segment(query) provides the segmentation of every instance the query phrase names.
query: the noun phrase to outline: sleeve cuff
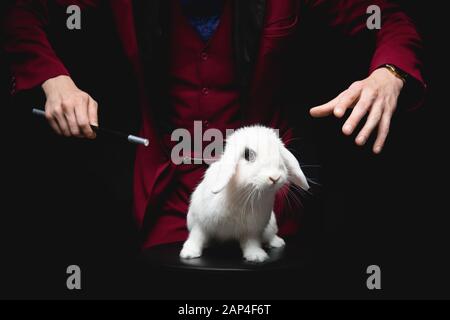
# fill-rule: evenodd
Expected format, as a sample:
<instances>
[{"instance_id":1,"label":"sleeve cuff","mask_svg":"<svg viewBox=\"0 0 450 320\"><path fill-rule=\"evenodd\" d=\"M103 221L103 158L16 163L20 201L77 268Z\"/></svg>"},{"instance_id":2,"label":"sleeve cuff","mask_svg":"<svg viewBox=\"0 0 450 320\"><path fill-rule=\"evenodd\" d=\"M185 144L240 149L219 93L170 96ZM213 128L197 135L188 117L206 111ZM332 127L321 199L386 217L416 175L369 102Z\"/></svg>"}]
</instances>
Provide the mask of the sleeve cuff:
<instances>
[{"instance_id":1,"label":"sleeve cuff","mask_svg":"<svg viewBox=\"0 0 450 320\"><path fill-rule=\"evenodd\" d=\"M50 66L43 66L36 68L32 68L33 72L29 72L26 68L22 71L13 71L13 75L11 85L11 94L14 95L22 91L32 89L39 86L47 80L61 75L65 75L70 76L68 70L61 64L58 64Z\"/></svg>"},{"instance_id":2,"label":"sleeve cuff","mask_svg":"<svg viewBox=\"0 0 450 320\"><path fill-rule=\"evenodd\" d=\"M418 109L424 104L426 96L427 89L427 85L419 69L412 69L402 65L402 63L395 63L389 61L382 63L383 62L372 63L370 70L370 74L377 69L382 67L387 64L391 64L402 71L408 75L405 85L399 98L399 108L402 110L412 111Z\"/></svg>"}]
</instances>

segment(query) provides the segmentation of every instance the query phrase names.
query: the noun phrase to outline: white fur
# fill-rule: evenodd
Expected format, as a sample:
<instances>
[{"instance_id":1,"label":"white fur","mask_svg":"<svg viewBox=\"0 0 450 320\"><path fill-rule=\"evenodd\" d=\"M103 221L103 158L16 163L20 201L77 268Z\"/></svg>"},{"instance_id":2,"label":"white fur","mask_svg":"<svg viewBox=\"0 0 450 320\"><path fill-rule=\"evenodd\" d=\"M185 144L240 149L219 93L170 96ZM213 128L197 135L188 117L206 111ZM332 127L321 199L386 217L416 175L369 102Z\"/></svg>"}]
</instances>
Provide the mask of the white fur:
<instances>
[{"instance_id":1,"label":"white fur","mask_svg":"<svg viewBox=\"0 0 450 320\"><path fill-rule=\"evenodd\" d=\"M187 225L190 232L188 239L184 244L180 256L187 259L200 257L205 246L210 239L239 241L245 259L252 262L262 262L268 259L268 255L262 247L264 243L270 247L281 247L285 245L284 240L277 236L278 229L273 209L276 192L289 181L308 191L309 186L297 160L285 147L274 130L260 126L240 128L228 138L225 151L219 161L212 164L206 172L203 180L192 194L187 220ZM248 162L244 157L245 148L250 148L256 152L255 162ZM276 183L270 180L270 176L273 180L279 179Z\"/></svg>"}]
</instances>

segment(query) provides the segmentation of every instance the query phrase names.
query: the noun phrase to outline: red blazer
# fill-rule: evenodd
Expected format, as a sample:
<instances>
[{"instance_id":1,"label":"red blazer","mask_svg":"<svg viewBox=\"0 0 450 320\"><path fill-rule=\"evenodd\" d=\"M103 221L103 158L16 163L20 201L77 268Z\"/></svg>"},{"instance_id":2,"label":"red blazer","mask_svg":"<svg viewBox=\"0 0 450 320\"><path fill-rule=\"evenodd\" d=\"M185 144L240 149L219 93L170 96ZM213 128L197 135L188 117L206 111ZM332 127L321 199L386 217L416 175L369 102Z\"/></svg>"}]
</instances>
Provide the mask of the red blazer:
<instances>
[{"instance_id":1,"label":"red blazer","mask_svg":"<svg viewBox=\"0 0 450 320\"><path fill-rule=\"evenodd\" d=\"M292 35L304 15L313 14L332 27L338 28L351 37L364 32L371 32L375 35L376 47L368 73L382 65L388 63L399 67L425 86L421 72L421 62L418 57L422 43L419 35L410 19L393 4L382 0L267 0L266 16L262 32L260 46L250 87L250 101L247 107L248 121L270 125L273 120L271 110L276 107L277 84L281 83L280 67L288 43L294 39ZM124 51L132 65L141 90L140 98L143 115L142 135L150 139L151 148L138 147L137 151L135 171L135 212L138 223L144 227L148 213L158 209L160 197L171 180L174 168L170 160L169 153L160 143L160 138L152 122L152 104L146 95L134 24L131 0L113 0L108 2L111 7ZM17 0L6 22L7 39L5 49L12 56L13 93L38 86L47 79L60 75L70 75L64 65L63 58L56 55L46 35L45 28L48 23L47 0ZM366 10L372 4L378 4L382 10L382 28L378 31L369 31L366 26L367 15ZM100 0L53 0L56 5L65 7L77 3L82 9L93 10L99 5Z\"/></svg>"}]
</instances>

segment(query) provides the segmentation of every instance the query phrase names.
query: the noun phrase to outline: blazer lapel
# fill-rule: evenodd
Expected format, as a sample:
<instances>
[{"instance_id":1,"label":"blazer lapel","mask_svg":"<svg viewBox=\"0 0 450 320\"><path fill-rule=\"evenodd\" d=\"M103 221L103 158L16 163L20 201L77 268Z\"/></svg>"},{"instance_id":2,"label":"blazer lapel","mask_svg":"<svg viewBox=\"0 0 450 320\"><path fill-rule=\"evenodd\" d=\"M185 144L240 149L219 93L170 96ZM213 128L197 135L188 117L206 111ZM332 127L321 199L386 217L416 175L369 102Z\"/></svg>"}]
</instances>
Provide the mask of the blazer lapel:
<instances>
[{"instance_id":1,"label":"blazer lapel","mask_svg":"<svg viewBox=\"0 0 450 320\"><path fill-rule=\"evenodd\" d=\"M256 62L258 54L260 41L263 28L266 8L266 0L234 0L234 24L233 33L235 51L236 67L239 84L241 85L244 93L248 94L248 90L252 77L252 72Z\"/></svg>"},{"instance_id":2,"label":"blazer lapel","mask_svg":"<svg viewBox=\"0 0 450 320\"><path fill-rule=\"evenodd\" d=\"M113 17L114 18L117 32L122 44L124 52L132 64L135 71L139 71L139 63L138 50L136 36L135 32L132 1L130 0L115 0L109 2Z\"/></svg>"}]
</instances>

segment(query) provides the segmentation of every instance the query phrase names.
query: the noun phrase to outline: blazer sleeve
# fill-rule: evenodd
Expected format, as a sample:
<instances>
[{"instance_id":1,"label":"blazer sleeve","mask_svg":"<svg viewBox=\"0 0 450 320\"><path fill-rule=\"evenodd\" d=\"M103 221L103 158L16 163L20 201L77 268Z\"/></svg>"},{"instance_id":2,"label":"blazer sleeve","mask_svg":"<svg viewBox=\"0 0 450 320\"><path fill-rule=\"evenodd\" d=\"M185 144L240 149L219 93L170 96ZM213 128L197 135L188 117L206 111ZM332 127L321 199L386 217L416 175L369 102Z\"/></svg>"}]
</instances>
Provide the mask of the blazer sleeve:
<instances>
[{"instance_id":1,"label":"blazer sleeve","mask_svg":"<svg viewBox=\"0 0 450 320\"><path fill-rule=\"evenodd\" d=\"M417 107L423 101L426 85L423 75L422 69L423 69L422 61L420 57L423 50L423 46L422 39L414 24L409 16L401 10L399 6L386 0L305 0L306 10L321 20L325 21L328 25L339 29L349 36L355 36L361 33L366 33L373 34L376 44L369 71L370 73L385 64L390 64L394 65L409 75L408 91L413 91L414 99L413 107ZM370 30L367 26L367 21L370 15L367 12L368 7L372 5L377 5L381 10L381 28L378 30Z\"/></svg>"},{"instance_id":2,"label":"blazer sleeve","mask_svg":"<svg viewBox=\"0 0 450 320\"><path fill-rule=\"evenodd\" d=\"M8 58L10 65L12 77L12 95L20 91L30 89L40 85L48 79L61 75L69 75L69 73L60 59L56 55L46 34L46 29L48 25L48 9L46 0L16 0L5 20L5 36L4 50Z\"/></svg>"}]
</instances>

